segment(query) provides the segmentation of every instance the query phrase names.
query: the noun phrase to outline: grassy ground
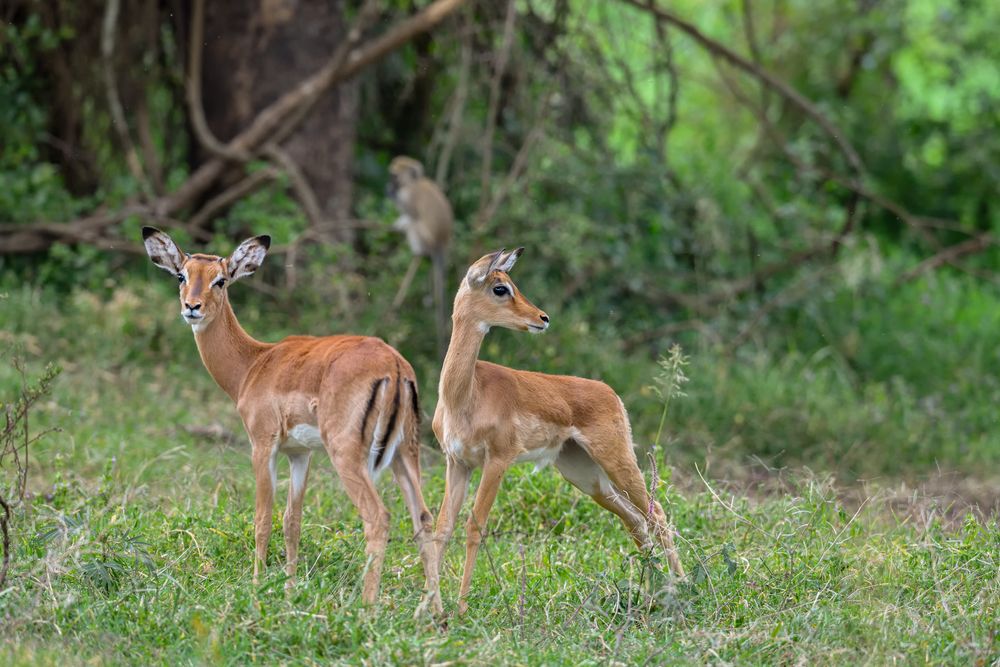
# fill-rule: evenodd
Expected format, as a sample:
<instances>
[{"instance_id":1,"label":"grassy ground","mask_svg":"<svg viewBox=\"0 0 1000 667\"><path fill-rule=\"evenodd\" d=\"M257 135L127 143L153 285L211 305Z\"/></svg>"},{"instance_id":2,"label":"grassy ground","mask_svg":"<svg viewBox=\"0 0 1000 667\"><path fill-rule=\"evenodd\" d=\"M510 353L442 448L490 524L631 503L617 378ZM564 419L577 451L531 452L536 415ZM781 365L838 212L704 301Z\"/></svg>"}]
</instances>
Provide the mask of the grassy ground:
<instances>
[{"instance_id":1,"label":"grassy ground","mask_svg":"<svg viewBox=\"0 0 1000 667\"><path fill-rule=\"evenodd\" d=\"M16 553L12 577L0 596L0 664L222 663L633 664L728 662L746 663L993 664L1000 660L1000 533L995 518L948 509L917 494L905 500L880 493L848 493L825 476L786 471L780 494L729 494L717 482L700 480L693 457L675 456L676 477L658 489L679 529L690 581L673 590L636 553L613 517L571 489L552 468L534 474L527 465L506 479L474 578L469 614L448 619L447 630L414 615L422 577L398 491L387 478L381 484L395 520L379 606L360 608L358 584L364 564L361 525L326 460L315 461L304 516L301 581L288 597L283 590L279 510L266 579L257 588L250 583L253 488L246 445L234 409L200 365L189 334L176 319L175 306L160 290L119 291L107 301L83 292L57 304L38 289L11 289L3 307L6 341L20 344L34 371L47 359L65 366L54 393L33 418L38 427L61 426L32 450L31 501L15 512ZM463 550L460 530L445 561L445 604L454 602ZM442 495L442 460L428 449L425 472L427 502L436 507ZM655 429L656 413L638 409L637 434ZM8 397L17 380L6 367L0 371L0 386ZM425 408L433 406L425 380Z\"/></svg>"}]
</instances>

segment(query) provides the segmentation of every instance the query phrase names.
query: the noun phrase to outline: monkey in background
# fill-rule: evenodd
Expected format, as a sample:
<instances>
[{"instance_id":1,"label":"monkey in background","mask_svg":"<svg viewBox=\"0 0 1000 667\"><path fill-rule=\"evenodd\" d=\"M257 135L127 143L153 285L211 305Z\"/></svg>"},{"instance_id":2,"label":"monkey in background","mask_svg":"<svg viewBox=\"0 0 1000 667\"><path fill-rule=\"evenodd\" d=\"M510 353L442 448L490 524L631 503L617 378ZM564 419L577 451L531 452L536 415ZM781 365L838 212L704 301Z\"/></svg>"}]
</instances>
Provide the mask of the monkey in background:
<instances>
[{"instance_id":1,"label":"monkey in background","mask_svg":"<svg viewBox=\"0 0 1000 667\"><path fill-rule=\"evenodd\" d=\"M437 184L425 176L422 164L416 160L405 156L398 156L392 160L389 166L390 179L387 188L387 195L392 198L401 214L394 224L394 228L405 233L414 256L408 268L393 302L393 308L397 310L404 300L420 261L420 257L430 257L432 264L433 299L435 307L436 333L439 356L443 356L444 351L447 323L444 307L446 262L453 231L453 213L450 203Z\"/></svg>"}]
</instances>

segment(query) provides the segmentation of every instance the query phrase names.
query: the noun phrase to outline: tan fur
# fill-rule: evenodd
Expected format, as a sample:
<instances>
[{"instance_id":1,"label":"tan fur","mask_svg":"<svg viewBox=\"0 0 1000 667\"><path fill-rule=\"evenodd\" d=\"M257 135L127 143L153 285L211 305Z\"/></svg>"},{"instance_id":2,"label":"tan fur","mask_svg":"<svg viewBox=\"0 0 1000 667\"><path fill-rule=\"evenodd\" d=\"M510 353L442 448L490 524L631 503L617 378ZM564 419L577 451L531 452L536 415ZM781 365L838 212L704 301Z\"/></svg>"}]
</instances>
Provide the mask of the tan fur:
<instances>
[{"instance_id":1,"label":"tan fur","mask_svg":"<svg viewBox=\"0 0 1000 667\"><path fill-rule=\"evenodd\" d=\"M452 239L454 220L452 208L447 198L437 184L425 176L421 163L407 156L398 156L391 161L389 168L390 179L389 192L400 212L400 216L393 225L396 229L405 233L414 257L405 274L393 303L393 308L399 308L402 304L419 263L419 257L429 257L432 262L433 295L435 303L438 352L443 355L445 330L447 325L444 309L445 275L448 250Z\"/></svg>"},{"instance_id":2,"label":"tan fur","mask_svg":"<svg viewBox=\"0 0 1000 667\"><path fill-rule=\"evenodd\" d=\"M563 476L621 519L640 548L650 548L649 524L667 555L670 567L677 576L684 575L662 507L650 499L634 453L628 417L618 395L604 383L588 379L515 370L476 359L489 326L497 326L524 331L545 329L549 319L519 292L508 274L522 249L510 253L498 252L485 256L472 265L455 298L451 341L442 371L433 429L447 457L446 490L436 529L438 570L466 493L472 469L482 466L483 474L467 526L466 558L459 598L459 612L464 611L478 547L505 470L518 461L553 461ZM496 285L506 285L511 295L498 297L493 291Z\"/></svg>"},{"instance_id":3,"label":"tan fur","mask_svg":"<svg viewBox=\"0 0 1000 667\"><path fill-rule=\"evenodd\" d=\"M273 512L276 455L280 452L291 458L292 480L284 522L289 587L295 580L303 498L313 446L325 449L364 523L368 562L362 592L363 602L372 603L377 598L383 557L389 530L389 515L376 490L370 458L379 425L387 433L383 456L388 457L391 442L399 442L395 457L381 461L381 467L391 466L411 515L429 591L437 591L430 517L421 492L418 431L419 415L414 411L416 380L412 367L396 350L377 338L358 336L292 336L273 344L256 341L242 329L230 305L227 291L229 282L254 272L262 260L269 244L268 236L247 240L228 258L199 254L185 255L163 231L143 228L146 249L154 263L177 276L186 277L180 288L182 312L191 323L191 314L202 313L202 320L194 320L195 339L201 358L214 380L235 402L252 444L252 465L256 480L254 583L265 565ZM320 436L315 443L307 437L314 432Z\"/></svg>"}]
</instances>

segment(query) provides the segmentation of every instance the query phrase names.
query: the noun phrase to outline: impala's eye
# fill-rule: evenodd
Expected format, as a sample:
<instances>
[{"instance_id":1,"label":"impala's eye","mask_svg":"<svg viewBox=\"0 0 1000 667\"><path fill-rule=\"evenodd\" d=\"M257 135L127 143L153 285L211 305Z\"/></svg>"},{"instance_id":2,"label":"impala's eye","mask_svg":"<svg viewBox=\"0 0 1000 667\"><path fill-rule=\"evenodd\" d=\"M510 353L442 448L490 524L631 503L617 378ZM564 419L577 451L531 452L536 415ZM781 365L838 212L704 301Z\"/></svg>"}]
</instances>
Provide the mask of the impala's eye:
<instances>
[{"instance_id":1,"label":"impala's eye","mask_svg":"<svg viewBox=\"0 0 1000 667\"><path fill-rule=\"evenodd\" d=\"M226 282L226 278L219 278L213 285L214 287L218 287L220 288L224 286Z\"/></svg>"},{"instance_id":2,"label":"impala's eye","mask_svg":"<svg viewBox=\"0 0 1000 667\"><path fill-rule=\"evenodd\" d=\"M506 285L500 284L493 287L493 293L497 296L501 297L509 294L509 290Z\"/></svg>"},{"instance_id":3,"label":"impala's eye","mask_svg":"<svg viewBox=\"0 0 1000 667\"><path fill-rule=\"evenodd\" d=\"M185 282L185 276L182 274L178 274L178 278L179 284L184 284Z\"/></svg>"}]
</instances>

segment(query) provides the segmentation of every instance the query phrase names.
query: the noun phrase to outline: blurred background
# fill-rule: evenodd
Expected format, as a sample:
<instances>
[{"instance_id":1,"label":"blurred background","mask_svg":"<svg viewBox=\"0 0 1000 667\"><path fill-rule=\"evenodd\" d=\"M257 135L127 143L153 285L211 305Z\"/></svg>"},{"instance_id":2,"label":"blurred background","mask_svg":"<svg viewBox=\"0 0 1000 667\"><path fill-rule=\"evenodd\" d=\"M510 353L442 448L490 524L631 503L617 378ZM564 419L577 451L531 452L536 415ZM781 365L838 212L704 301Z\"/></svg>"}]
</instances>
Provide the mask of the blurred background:
<instances>
[{"instance_id":1,"label":"blurred background","mask_svg":"<svg viewBox=\"0 0 1000 667\"><path fill-rule=\"evenodd\" d=\"M420 161L455 209L454 239L447 251L447 305L470 261L501 246L527 248L513 275L523 293L553 318L543 338L496 330L486 340L481 358L521 368L604 379L622 395L642 449L651 446L668 407L660 443L678 479L716 476L758 483L793 465L831 474L844 485L880 481L925 484L970 503L995 507L1000 453L1000 303L997 242L1000 171L1000 3L917 0L736 0L650 4L641 1L343 2L276 0L202 5L195 0L5 0L0 11L0 344L7 350L0 385L8 394L20 385L14 355L35 375L49 361L64 369L34 419L63 429L37 445L41 485L55 468L85 479L104 468L109 452L141 476L150 457L149 439L169 440L158 456L231 440L246 455L237 413L203 368L188 328L179 318L175 281L149 264L138 231L148 223L168 231L184 250L228 254L247 235L270 233L275 243L262 271L229 292L244 328L263 341L294 334L369 333L393 343L417 368L425 413L434 411L438 368L430 261L422 261L401 307L391 304L412 256L386 189L390 159L403 154ZM684 351L688 379L665 405L657 386L679 376L658 363L675 343Z\"/></svg>"}]
</instances>

